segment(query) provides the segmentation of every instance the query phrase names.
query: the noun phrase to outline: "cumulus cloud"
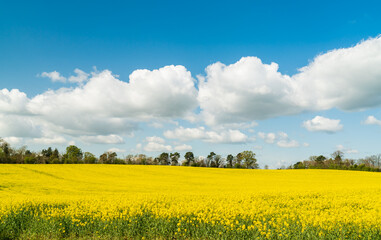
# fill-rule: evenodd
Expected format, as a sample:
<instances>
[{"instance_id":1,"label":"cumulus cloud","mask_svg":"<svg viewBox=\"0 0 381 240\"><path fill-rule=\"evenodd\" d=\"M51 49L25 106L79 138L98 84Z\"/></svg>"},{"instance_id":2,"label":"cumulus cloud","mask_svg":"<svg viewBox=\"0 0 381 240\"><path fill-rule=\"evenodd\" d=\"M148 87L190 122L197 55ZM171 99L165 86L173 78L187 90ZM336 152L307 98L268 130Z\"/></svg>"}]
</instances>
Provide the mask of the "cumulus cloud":
<instances>
[{"instance_id":1,"label":"cumulus cloud","mask_svg":"<svg viewBox=\"0 0 381 240\"><path fill-rule=\"evenodd\" d=\"M248 136L238 130L231 130L231 129L218 132L214 131L207 131L204 127L192 128L185 128L181 126L173 130L168 130L163 133L166 138L173 139L177 139L183 141L197 140L201 140L205 142L216 143L244 143L250 140Z\"/></svg>"},{"instance_id":2,"label":"cumulus cloud","mask_svg":"<svg viewBox=\"0 0 381 240\"><path fill-rule=\"evenodd\" d=\"M277 146L284 148L290 148L299 147L300 145L298 141L290 139L287 133L283 132L274 133L270 133L258 132L258 137L262 139L267 143L272 144L276 143Z\"/></svg>"},{"instance_id":3,"label":"cumulus cloud","mask_svg":"<svg viewBox=\"0 0 381 240\"><path fill-rule=\"evenodd\" d=\"M288 76L278 72L278 67L277 63L265 64L257 57L244 57L234 64L226 65L219 62L208 66L206 69L206 77L199 76L199 93L198 98L202 114L207 124L211 125L227 123L242 122L251 121L257 119L263 119L296 113L299 111L299 107L292 97L293 95L292 79Z\"/></svg>"},{"instance_id":4,"label":"cumulus cloud","mask_svg":"<svg viewBox=\"0 0 381 240\"><path fill-rule=\"evenodd\" d=\"M109 148L107 152L109 152L122 153L126 152L126 150L117 148L110 148L110 150Z\"/></svg>"},{"instance_id":5,"label":"cumulus cloud","mask_svg":"<svg viewBox=\"0 0 381 240\"><path fill-rule=\"evenodd\" d=\"M146 141L149 142L154 142L162 144L166 143L164 142L166 141L162 138L155 136L151 136L153 137L146 137Z\"/></svg>"},{"instance_id":6,"label":"cumulus cloud","mask_svg":"<svg viewBox=\"0 0 381 240\"><path fill-rule=\"evenodd\" d=\"M23 142L23 138L17 137L5 137L3 140L8 143L12 145L18 145L22 143Z\"/></svg>"},{"instance_id":7,"label":"cumulus cloud","mask_svg":"<svg viewBox=\"0 0 381 240\"><path fill-rule=\"evenodd\" d=\"M41 137L43 134L42 129L42 125L39 125L38 121L32 117L28 116L21 116L5 114L0 114L0 136L5 137Z\"/></svg>"},{"instance_id":8,"label":"cumulus cloud","mask_svg":"<svg viewBox=\"0 0 381 240\"><path fill-rule=\"evenodd\" d=\"M147 152L169 152L173 150L172 146L168 145L165 145L165 140L162 138L155 136L151 137L147 137L146 140L147 144L143 147L143 150Z\"/></svg>"},{"instance_id":9,"label":"cumulus cloud","mask_svg":"<svg viewBox=\"0 0 381 240\"><path fill-rule=\"evenodd\" d=\"M303 123L303 127L305 128L309 131L320 131L329 133L333 133L342 130L343 126L344 125L340 124L340 120L338 119L331 119L320 116L317 116L311 120L304 121Z\"/></svg>"},{"instance_id":10,"label":"cumulus cloud","mask_svg":"<svg viewBox=\"0 0 381 240\"><path fill-rule=\"evenodd\" d=\"M127 118L141 120L146 120L154 118L162 118L181 117L197 106L196 97L197 93L190 72L186 70L183 66L167 66L160 69L151 71L147 70L137 70L132 73L129 78L129 83L121 81L114 76L110 71L106 70L99 73L94 73L92 78L83 86L79 86L73 89L61 89L57 91L49 91L37 96L30 100L28 107L33 113L44 115L65 114L69 114L71 118L75 117L80 117L87 113L90 116L114 118ZM55 118L49 121L54 121Z\"/></svg>"},{"instance_id":11,"label":"cumulus cloud","mask_svg":"<svg viewBox=\"0 0 381 240\"><path fill-rule=\"evenodd\" d=\"M44 137L34 138L28 141L30 143L40 144L45 145L58 144L62 145L67 143L67 141L64 137L60 136L54 136L52 137Z\"/></svg>"},{"instance_id":12,"label":"cumulus cloud","mask_svg":"<svg viewBox=\"0 0 381 240\"><path fill-rule=\"evenodd\" d=\"M17 89L13 89L10 91L7 89L3 89L1 90L0 91L0 114L4 113L9 114L15 113L16 114L26 114L27 112L26 106L28 102L28 99L26 94L22 92L21 92Z\"/></svg>"},{"instance_id":13,"label":"cumulus cloud","mask_svg":"<svg viewBox=\"0 0 381 240\"><path fill-rule=\"evenodd\" d=\"M51 72L44 72L40 74L41 77L45 77L50 78L52 82L66 82L66 78L61 75L60 74L59 72L55 71Z\"/></svg>"},{"instance_id":14,"label":"cumulus cloud","mask_svg":"<svg viewBox=\"0 0 381 240\"><path fill-rule=\"evenodd\" d=\"M40 73L40 77L47 77L54 81L80 83L73 87L47 91L29 99L26 94L15 89L11 90L4 89L0 91L0 136L13 137L45 138L44 132L51 132L51 136L64 135L79 139L83 136L91 136L86 140L97 141L95 136L107 136L118 134L125 136L138 128L139 122L155 122L159 123L181 119L196 122L204 121L212 131L204 128L180 128L164 132L173 139L187 140L200 139L206 142L225 143L240 143L252 140L238 129L249 129L255 125L253 121L309 111L318 111L336 108L347 111L356 111L381 105L381 81L381 36L363 41L352 47L333 50L315 57L308 65L300 69L298 73L292 76L280 73L277 63L263 63L258 57L244 57L229 66L219 62L207 66L204 75L198 76L198 87L187 69L183 66L168 66L153 70L141 69L133 71L129 78L122 81L108 70L88 74L79 69L74 69L75 75L66 79L58 71ZM340 120L316 117L303 123L304 127L311 131L335 132L342 128ZM274 143L282 141L279 145L297 146L295 142L287 141L276 136L277 140L271 140L271 136L262 136L266 141ZM364 124L381 124L374 116L369 116ZM161 124L154 124L155 128Z\"/></svg>"},{"instance_id":15,"label":"cumulus cloud","mask_svg":"<svg viewBox=\"0 0 381 240\"><path fill-rule=\"evenodd\" d=\"M349 148L344 147L344 146L340 144L336 146L337 150L339 150L343 152L344 153L351 154L355 154L359 153L359 151L355 149Z\"/></svg>"},{"instance_id":16,"label":"cumulus cloud","mask_svg":"<svg viewBox=\"0 0 381 240\"><path fill-rule=\"evenodd\" d=\"M299 113L303 111L317 111L335 108L347 111L356 111L381 105L381 97L379 93L381 89L381 84L379 80L381 76L381 36L363 41L352 47L340 49L336 49L318 56L308 65L300 69L298 73L292 76L281 74L276 63L264 64L258 57L242 57L238 62L227 65L218 62L206 67L206 76L199 76L199 90L198 99L201 110L201 115L207 124L212 126L222 124L244 122Z\"/></svg>"},{"instance_id":17,"label":"cumulus cloud","mask_svg":"<svg viewBox=\"0 0 381 240\"><path fill-rule=\"evenodd\" d=\"M84 83L72 88L61 88L55 91L50 90L29 99L26 94L17 90L10 90L4 89L0 91L0 136L28 137L40 138L42 130L58 134L65 134L92 143L122 143L121 139L112 135L119 134L127 135L138 128L139 121L158 120L159 122L172 121L172 118L179 118L186 115L197 106L197 91L190 73L185 67L172 65L155 70L136 70L130 76L128 82L121 81L109 71L96 72L88 79L88 74L78 69L74 70L77 76L71 77L68 81ZM58 72L44 73L40 76L50 76L56 80L61 79Z\"/></svg>"},{"instance_id":18,"label":"cumulus cloud","mask_svg":"<svg viewBox=\"0 0 381 240\"><path fill-rule=\"evenodd\" d=\"M368 116L366 120L365 119L364 124L369 125L381 125L381 120L380 120L373 116Z\"/></svg>"},{"instance_id":19,"label":"cumulus cloud","mask_svg":"<svg viewBox=\"0 0 381 240\"><path fill-rule=\"evenodd\" d=\"M175 146L174 149L176 151L188 151L192 150L192 146L186 144L182 144L182 145Z\"/></svg>"},{"instance_id":20,"label":"cumulus cloud","mask_svg":"<svg viewBox=\"0 0 381 240\"><path fill-rule=\"evenodd\" d=\"M261 132L259 132L258 135L259 138L263 139L266 143L270 143L271 144L275 142L276 138L277 138L275 133L266 133L268 134Z\"/></svg>"},{"instance_id":21,"label":"cumulus cloud","mask_svg":"<svg viewBox=\"0 0 381 240\"><path fill-rule=\"evenodd\" d=\"M277 142L277 144L279 147L286 148L292 148L299 147L299 143L295 140L287 140L283 139L285 140L281 140Z\"/></svg>"},{"instance_id":22,"label":"cumulus cloud","mask_svg":"<svg viewBox=\"0 0 381 240\"><path fill-rule=\"evenodd\" d=\"M381 71L381 37L377 37L369 40L363 41L352 47L333 50L318 56L307 66L300 69L300 73L293 76L296 83L296 91L303 107L312 110L325 110L333 108L350 111L366 109L371 107L380 106L381 102L381 97L379 93L381 90L381 81L380 83Z\"/></svg>"},{"instance_id":23,"label":"cumulus cloud","mask_svg":"<svg viewBox=\"0 0 381 240\"><path fill-rule=\"evenodd\" d=\"M88 136L81 136L80 139L85 142L89 143L104 144L121 144L125 143L124 139L120 136L113 134L109 134L111 135L106 135Z\"/></svg>"},{"instance_id":24,"label":"cumulus cloud","mask_svg":"<svg viewBox=\"0 0 381 240\"><path fill-rule=\"evenodd\" d=\"M78 75L74 76L70 76L68 80L70 81L68 82L77 83L82 83L88 80L88 78L90 74L87 73L77 68L73 71Z\"/></svg>"}]
</instances>

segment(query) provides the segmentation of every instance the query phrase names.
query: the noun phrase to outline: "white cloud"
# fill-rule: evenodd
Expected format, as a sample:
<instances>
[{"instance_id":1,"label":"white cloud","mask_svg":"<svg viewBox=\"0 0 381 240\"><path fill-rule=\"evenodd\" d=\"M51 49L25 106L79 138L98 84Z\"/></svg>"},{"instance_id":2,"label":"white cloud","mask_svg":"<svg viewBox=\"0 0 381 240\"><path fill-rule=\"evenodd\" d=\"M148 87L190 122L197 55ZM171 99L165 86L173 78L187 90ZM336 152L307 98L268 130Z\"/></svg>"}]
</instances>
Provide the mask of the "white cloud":
<instances>
[{"instance_id":1,"label":"white cloud","mask_svg":"<svg viewBox=\"0 0 381 240\"><path fill-rule=\"evenodd\" d=\"M373 116L368 116L366 120L365 119L364 124L369 125L381 125L381 120L379 120Z\"/></svg>"},{"instance_id":2,"label":"white cloud","mask_svg":"<svg viewBox=\"0 0 381 240\"><path fill-rule=\"evenodd\" d=\"M29 111L33 113L41 116L50 123L59 128L67 134L100 135L131 132L135 127L135 122L163 118L168 119L182 116L197 106L196 95L196 91L193 80L190 73L182 66L168 66L160 69L151 71L147 70L136 70L131 74L129 83L118 80L107 70L94 74L85 85L69 89L63 88L56 91L48 91L35 97L29 101L28 106Z\"/></svg>"},{"instance_id":3,"label":"white cloud","mask_svg":"<svg viewBox=\"0 0 381 240\"><path fill-rule=\"evenodd\" d=\"M292 80L289 76L278 73L278 66L276 63L264 64L258 57L244 57L237 62L228 66L219 62L209 65L206 69L206 77L199 76L199 93L198 98L200 106L202 110L202 115L208 125L251 121L257 119L262 119L297 113L299 111L299 107L292 97L293 95Z\"/></svg>"},{"instance_id":4,"label":"white cloud","mask_svg":"<svg viewBox=\"0 0 381 240\"><path fill-rule=\"evenodd\" d=\"M311 120L304 121L303 123L303 127L307 129L309 131L320 131L329 133L333 133L342 130L343 126L344 125L340 124L340 120L338 119L331 119L320 116L317 116Z\"/></svg>"},{"instance_id":5,"label":"white cloud","mask_svg":"<svg viewBox=\"0 0 381 240\"><path fill-rule=\"evenodd\" d=\"M106 152L109 152L122 153L126 152L126 150L117 148L111 148Z\"/></svg>"},{"instance_id":6,"label":"white cloud","mask_svg":"<svg viewBox=\"0 0 381 240\"><path fill-rule=\"evenodd\" d=\"M301 145L295 140L293 140L289 139L288 134L284 132L272 133L270 133L258 132L258 137L264 140L266 143L273 144L276 142L277 146L284 148L289 148L298 147Z\"/></svg>"},{"instance_id":7,"label":"white cloud","mask_svg":"<svg viewBox=\"0 0 381 240\"><path fill-rule=\"evenodd\" d=\"M3 139L3 140L11 145L18 145L22 143L23 142L23 138L15 137L6 137L4 138Z\"/></svg>"},{"instance_id":8,"label":"white cloud","mask_svg":"<svg viewBox=\"0 0 381 240\"><path fill-rule=\"evenodd\" d=\"M154 142L150 142L146 144L143 149L147 152L168 152L172 151L172 147L169 145L165 145L160 143Z\"/></svg>"},{"instance_id":9,"label":"white cloud","mask_svg":"<svg viewBox=\"0 0 381 240\"><path fill-rule=\"evenodd\" d=\"M22 114L27 113L26 106L26 105L28 101L27 95L25 93L21 92L17 89L13 89L10 91L7 89L3 89L1 90L0 91L0 114L3 113L11 113Z\"/></svg>"},{"instance_id":10,"label":"white cloud","mask_svg":"<svg viewBox=\"0 0 381 240\"><path fill-rule=\"evenodd\" d=\"M363 41L352 47L333 50L318 56L307 66L300 69L300 73L293 76L296 83L296 91L303 107L312 110L325 110L333 108L350 111L360 110L381 105L381 96L380 98L381 84L380 80L381 74L381 41L381 37L377 37L369 40Z\"/></svg>"},{"instance_id":11,"label":"white cloud","mask_svg":"<svg viewBox=\"0 0 381 240\"><path fill-rule=\"evenodd\" d=\"M42 126L38 124L38 121L34 118L30 116L22 116L7 114L0 114L0 136L3 137L41 137L43 133L42 132Z\"/></svg>"},{"instance_id":12,"label":"white cloud","mask_svg":"<svg viewBox=\"0 0 381 240\"><path fill-rule=\"evenodd\" d=\"M286 148L292 148L299 147L299 143L295 140L281 140L277 142L277 144L279 147Z\"/></svg>"},{"instance_id":13,"label":"white cloud","mask_svg":"<svg viewBox=\"0 0 381 240\"><path fill-rule=\"evenodd\" d=\"M344 146L340 144L336 146L337 150L339 150L343 152L344 153L351 154L355 154L359 153L359 151L355 149L349 148L344 147Z\"/></svg>"},{"instance_id":14,"label":"white cloud","mask_svg":"<svg viewBox=\"0 0 381 240\"><path fill-rule=\"evenodd\" d=\"M146 141L149 142L153 142L163 144L165 143L165 140L162 138L155 136L151 136L153 137L146 137Z\"/></svg>"},{"instance_id":15,"label":"white cloud","mask_svg":"<svg viewBox=\"0 0 381 240\"><path fill-rule=\"evenodd\" d=\"M192 150L192 146L186 144L182 144L182 145L175 146L174 149L176 151L188 151Z\"/></svg>"},{"instance_id":16,"label":"white cloud","mask_svg":"<svg viewBox=\"0 0 381 240\"><path fill-rule=\"evenodd\" d=\"M248 129L254 131L254 130L250 128L253 128L259 125L258 124L258 123L253 121L253 122L235 123L230 123L222 124L215 126L213 126L215 130L233 129Z\"/></svg>"},{"instance_id":17,"label":"white cloud","mask_svg":"<svg viewBox=\"0 0 381 240\"><path fill-rule=\"evenodd\" d=\"M0 136L30 137L39 138L43 130L57 134L64 134L90 142L109 143L117 143L122 141L115 138L108 140L98 136L108 136L118 134L128 135L138 127L138 122L152 120L162 122L168 121L173 123L172 118L180 118L186 115L197 106L197 91L194 85L194 80L184 66L175 66L171 65L153 71L145 70L136 70L129 76L129 82L125 82L118 79L109 70L93 73L90 79L86 82L86 73L76 68L77 76L70 80L84 83L72 88L62 88L55 91L50 90L29 99L26 94L15 89L10 91L6 89L0 90ZM56 80L62 79L58 72L41 74L41 76L50 76Z\"/></svg>"},{"instance_id":18,"label":"white cloud","mask_svg":"<svg viewBox=\"0 0 381 240\"><path fill-rule=\"evenodd\" d=\"M168 145L165 145L165 140L162 138L155 136L151 136L153 137L146 137L145 141L148 143L143 147L143 149L144 151L149 152L169 152L173 150L172 146ZM137 148L141 148L143 146L141 145L139 146L137 146Z\"/></svg>"},{"instance_id":19,"label":"white cloud","mask_svg":"<svg viewBox=\"0 0 381 240\"><path fill-rule=\"evenodd\" d=\"M205 137L205 129L204 127L192 128L185 128L181 126L180 127L175 129L176 130L168 130L163 133L163 134L166 138L173 139L178 139L182 141L188 141L198 139L204 139Z\"/></svg>"},{"instance_id":20,"label":"white cloud","mask_svg":"<svg viewBox=\"0 0 381 240\"><path fill-rule=\"evenodd\" d=\"M275 142L276 138L277 138L275 133L266 133L268 134L261 132L259 132L258 135L259 138L264 139L264 140L266 143L270 143L271 144Z\"/></svg>"},{"instance_id":21,"label":"white cloud","mask_svg":"<svg viewBox=\"0 0 381 240\"><path fill-rule=\"evenodd\" d=\"M213 130L207 130L203 127L193 128L179 127L175 130L163 132L173 139L179 139L183 141L200 139L205 142L222 143L241 143L253 140L238 130L254 127L253 121L263 119L309 111L325 110L335 108L348 111L353 111L380 106L381 74L381 36L361 42L353 47L333 50L315 57L308 65L300 69L299 73L292 76L281 74L276 63L265 64L257 57L245 57L228 66L219 62L207 66L205 76L198 76L199 82L197 88L190 72L183 66L168 66L153 70L140 69L133 72L126 81L122 81L108 70L92 73L91 76L79 69L75 69L75 76L68 77L70 82L79 82L78 86L47 91L29 99L26 94L16 89L10 90L4 89L0 91L0 136L8 137L47 138L46 131L52 136L68 136L80 140L82 136L89 136L90 141L99 141L95 136L108 136L118 134L125 136L137 129L140 122L150 122L165 123L176 120L187 120L199 123L203 121ZM340 120L317 117L305 122L305 127L311 131L335 132L342 128ZM276 143L281 141L280 146L297 145L293 140L282 139L276 134L276 140L268 133L262 138L268 142ZM40 76L63 82L68 80L57 71L43 72ZM370 115L363 123L381 125L381 121ZM160 123L151 126L160 127Z\"/></svg>"},{"instance_id":22,"label":"white cloud","mask_svg":"<svg viewBox=\"0 0 381 240\"><path fill-rule=\"evenodd\" d=\"M80 139L85 142L89 143L104 144L121 144L125 143L124 139L120 136L113 134L109 134L111 135L106 135L88 136L81 136Z\"/></svg>"},{"instance_id":23,"label":"white cloud","mask_svg":"<svg viewBox=\"0 0 381 240\"><path fill-rule=\"evenodd\" d=\"M161 123L157 122L152 122L148 124L148 126L158 129L162 128L165 126Z\"/></svg>"},{"instance_id":24,"label":"white cloud","mask_svg":"<svg viewBox=\"0 0 381 240\"><path fill-rule=\"evenodd\" d=\"M28 141L31 143L46 145L57 144L62 145L67 143L67 141L64 137L60 136L56 136L52 137L46 137L34 138Z\"/></svg>"},{"instance_id":25,"label":"white cloud","mask_svg":"<svg viewBox=\"0 0 381 240\"><path fill-rule=\"evenodd\" d=\"M50 78L52 82L64 82L62 83L66 82L66 78L60 75L60 73L56 71L52 71L54 72L45 72L41 73L40 77L45 77Z\"/></svg>"},{"instance_id":26,"label":"white cloud","mask_svg":"<svg viewBox=\"0 0 381 240\"><path fill-rule=\"evenodd\" d=\"M303 111L309 111L326 110L334 108L349 111L361 110L381 105L381 98L379 94L381 90L381 84L380 80L381 74L381 36L361 42L355 46L341 49L336 49L318 56L308 65L300 69L298 74L291 76L280 74L277 63L265 64L257 57L244 57L234 64L226 65L218 62L208 66L206 70L206 76L199 76L199 92L198 99L201 110L201 115L207 124L211 126L228 123L238 123L299 113Z\"/></svg>"},{"instance_id":27,"label":"white cloud","mask_svg":"<svg viewBox=\"0 0 381 240\"><path fill-rule=\"evenodd\" d=\"M77 68L73 71L78 75L74 76L70 76L68 80L70 81L68 82L77 83L82 83L88 80L88 78L90 74L87 73Z\"/></svg>"},{"instance_id":28,"label":"white cloud","mask_svg":"<svg viewBox=\"0 0 381 240\"><path fill-rule=\"evenodd\" d=\"M247 135L238 130L234 130L230 129L218 132L214 131L206 131L205 127L191 128L185 128L181 126L173 130L168 130L163 133L166 138L173 139L178 139L182 141L201 140L205 142L218 143L242 143L247 142L250 140Z\"/></svg>"}]
</instances>

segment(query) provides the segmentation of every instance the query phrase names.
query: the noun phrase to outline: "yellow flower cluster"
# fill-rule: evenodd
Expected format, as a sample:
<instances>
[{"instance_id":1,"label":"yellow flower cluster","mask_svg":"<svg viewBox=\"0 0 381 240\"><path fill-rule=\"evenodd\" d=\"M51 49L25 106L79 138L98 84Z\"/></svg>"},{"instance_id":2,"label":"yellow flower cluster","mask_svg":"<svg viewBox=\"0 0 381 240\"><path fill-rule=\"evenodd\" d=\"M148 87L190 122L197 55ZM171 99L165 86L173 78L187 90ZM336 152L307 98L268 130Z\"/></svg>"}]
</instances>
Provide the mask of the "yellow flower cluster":
<instances>
[{"instance_id":1,"label":"yellow flower cluster","mask_svg":"<svg viewBox=\"0 0 381 240\"><path fill-rule=\"evenodd\" d=\"M360 238L363 232L381 232L381 174L369 172L339 171L331 170L263 170L219 169L161 166L73 165L0 165L0 221L13 211L22 211L33 206L36 220L43 221L60 218L69 219L74 226L82 229L92 225L97 221L105 222L104 229L111 227L111 222L116 220L134 224L134 218L147 215L153 218L176 223L173 227L175 236L187 236L199 228L215 228L218 234L223 235L230 232L241 233L255 231L263 238L286 238L293 234L302 234L312 228L318 229L320 237L333 232L346 234L355 231ZM59 226L60 232L65 232L65 226Z\"/></svg>"}]
</instances>

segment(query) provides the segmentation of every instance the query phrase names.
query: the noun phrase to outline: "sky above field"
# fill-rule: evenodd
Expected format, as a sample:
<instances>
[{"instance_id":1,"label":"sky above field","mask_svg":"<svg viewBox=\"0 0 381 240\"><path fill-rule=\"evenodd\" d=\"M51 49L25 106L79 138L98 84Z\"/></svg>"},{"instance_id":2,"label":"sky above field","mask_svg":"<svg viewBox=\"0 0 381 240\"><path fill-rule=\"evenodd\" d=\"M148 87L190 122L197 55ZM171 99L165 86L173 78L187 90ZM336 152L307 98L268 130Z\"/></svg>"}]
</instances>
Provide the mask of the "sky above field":
<instances>
[{"instance_id":1,"label":"sky above field","mask_svg":"<svg viewBox=\"0 0 381 240\"><path fill-rule=\"evenodd\" d=\"M156 156L163 152L194 152L196 156L205 156L212 151L223 156L246 150L254 151L262 168L266 164L273 168L291 164L321 154L328 156L337 149L343 151L346 157L355 159L380 153L381 113L381 49L380 27L381 23L380 2L374 1L268 1L115 1L10 1L2 3L0 16L0 136L17 148L24 145L35 151L51 146L63 151L71 143L98 155L109 150L117 152L119 156L140 153Z\"/></svg>"}]
</instances>

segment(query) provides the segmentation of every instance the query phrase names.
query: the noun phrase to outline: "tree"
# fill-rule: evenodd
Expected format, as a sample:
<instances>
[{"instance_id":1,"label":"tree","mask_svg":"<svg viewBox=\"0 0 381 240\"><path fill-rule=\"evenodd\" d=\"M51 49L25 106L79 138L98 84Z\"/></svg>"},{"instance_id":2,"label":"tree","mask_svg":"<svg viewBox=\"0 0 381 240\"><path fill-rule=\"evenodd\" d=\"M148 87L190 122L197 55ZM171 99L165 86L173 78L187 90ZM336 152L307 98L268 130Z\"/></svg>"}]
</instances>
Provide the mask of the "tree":
<instances>
[{"instance_id":1,"label":"tree","mask_svg":"<svg viewBox=\"0 0 381 240\"><path fill-rule=\"evenodd\" d=\"M117 157L116 159L117 155L116 152L106 152L101 155L100 154L99 161L100 163L107 164L111 164L116 163L117 159Z\"/></svg>"},{"instance_id":2,"label":"tree","mask_svg":"<svg viewBox=\"0 0 381 240\"><path fill-rule=\"evenodd\" d=\"M209 152L211 153L207 156L206 161L207 159L207 166L210 167L216 167L215 164L214 160L214 156L215 156L217 155L213 152Z\"/></svg>"},{"instance_id":3,"label":"tree","mask_svg":"<svg viewBox=\"0 0 381 240\"><path fill-rule=\"evenodd\" d=\"M0 139L0 163L10 163L10 155L11 151L10 147L8 143L2 139Z\"/></svg>"},{"instance_id":4,"label":"tree","mask_svg":"<svg viewBox=\"0 0 381 240\"><path fill-rule=\"evenodd\" d=\"M300 162L298 162L293 165L293 169L304 169L305 167L303 163L299 161Z\"/></svg>"},{"instance_id":5,"label":"tree","mask_svg":"<svg viewBox=\"0 0 381 240\"><path fill-rule=\"evenodd\" d=\"M64 163L80 163L82 162L83 154L81 149L74 145L71 145L66 148L66 152L63 157Z\"/></svg>"},{"instance_id":6,"label":"tree","mask_svg":"<svg viewBox=\"0 0 381 240\"><path fill-rule=\"evenodd\" d=\"M325 164L326 158L325 156L321 155L317 156L312 156L311 155L310 160L315 162L317 164L314 164L315 168L323 168Z\"/></svg>"},{"instance_id":7,"label":"tree","mask_svg":"<svg viewBox=\"0 0 381 240\"><path fill-rule=\"evenodd\" d=\"M180 154L177 152L173 153L171 153L170 156L171 161L171 165L174 166L178 165L178 159L180 158Z\"/></svg>"},{"instance_id":8,"label":"tree","mask_svg":"<svg viewBox=\"0 0 381 240\"><path fill-rule=\"evenodd\" d=\"M242 158L244 166L247 168L257 169L259 167L257 163L257 159L255 157L255 153L251 151L244 151L240 153L240 157Z\"/></svg>"},{"instance_id":9,"label":"tree","mask_svg":"<svg viewBox=\"0 0 381 240\"><path fill-rule=\"evenodd\" d=\"M220 167L222 163L222 159L221 155L215 155L213 163L214 163L214 167L218 168L219 167Z\"/></svg>"},{"instance_id":10,"label":"tree","mask_svg":"<svg viewBox=\"0 0 381 240\"><path fill-rule=\"evenodd\" d=\"M16 163L19 164L24 163L25 154L27 150L26 151L26 146L23 146L18 149L14 149L11 157L12 160L11 161L12 163Z\"/></svg>"},{"instance_id":11,"label":"tree","mask_svg":"<svg viewBox=\"0 0 381 240\"><path fill-rule=\"evenodd\" d=\"M234 167L237 168L242 168L242 162L243 158L242 153L238 153L235 159L235 162Z\"/></svg>"},{"instance_id":12,"label":"tree","mask_svg":"<svg viewBox=\"0 0 381 240\"><path fill-rule=\"evenodd\" d=\"M227 163L227 165L225 165L229 168L232 168L233 166L234 156L230 154L229 154L226 159Z\"/></svg>"},{"instance_id":13,"label":"tree","mask_svg":"<svg viewBox=\"0 0 381 240\"><path fill-rule=\"evenodd\" d=\"M184 164L187 166L190 166L193 161L194 163L194 156L193 152L187 152L184 156L185 160Z\"/></svg>"},{"instance_id":14,"label":"tree","mask_svg":"<svg viewBox=\"0 0 381 240\"><path fill-rule=\"evenodd\" d=\"M117 153L115 152L107 152L108 156L108 159L109 163L115 163L117 159Z\"/></svg>"},{"instance_id":15,"label":"tree","mask_svg":"<svg viewBox=\"0 0 381 240\"><path fill-rule=\"evenodd\" d=\"M60 155L57 148L56 147L52 153L51 157L50 158L52 163L55 164L61 163L60 159Z\"/></svg>"},{"instance_id":16,"label":"tree","mask_svg":"<svg viewBox=\"0 0 381 240\"><path fill-rule=\"evenodd\" d=\"M339 166L342 164L342 159L344 155L344 153L342 151L338 150L333 153L331 155L334 160L335 164Z\"/></svg>"},{"instance_id":17,"label":"tree","mask_svg":"<svg viewBox=\"0 0 381 240\"><path fill-rule=\"evenodd\" d=\"M43 156L43 161L46 163L50 163L51 161L51 157L53 153L52 148L50 147L47 149L43 149L41 152L42 158Z\"/></svg>"},{"instance_id":18,"label":"tree","mask_svg":"<svg viewBox=\"0 0 381 240\"><path fill-rule=\"evenodd\" d=\"M41 153L44 157L49 158L52 156L53 152L51 147L47 148L49 149L43 149L41 152Z\"/></svg>"},{"instance_id":19,"label":"tree","mask_svg":"<svg viewBox=\"0 0 381 240\"><path fill-rule=\"evenodd\" d=\"M165 152L163 152L163 154L162 152L158 158L160 165L169 165L169 154Z\"/></svg>"},{"instance_id":20,"label":"tree","mask_svg":"<svg viewBox=\"0 0 381 240\"><path fill-rule=\"evenodd\" d=\"M85 152L84 155L84 163L91 164L92 164L96 163L97 159L96 159L95 155L89 152Z\"/></svg>"},{"instance_id":21,"label":"tree","mask_svg":"<svg viewBox=\"0 0 381 240\"><path fill-rule=\"evenodd\" d=\"M378 155L373 155L369 157L371 159L373 166L373 167L380 168L381 164L381 154L376 154Z\"/></svg>"}]
</instances>

